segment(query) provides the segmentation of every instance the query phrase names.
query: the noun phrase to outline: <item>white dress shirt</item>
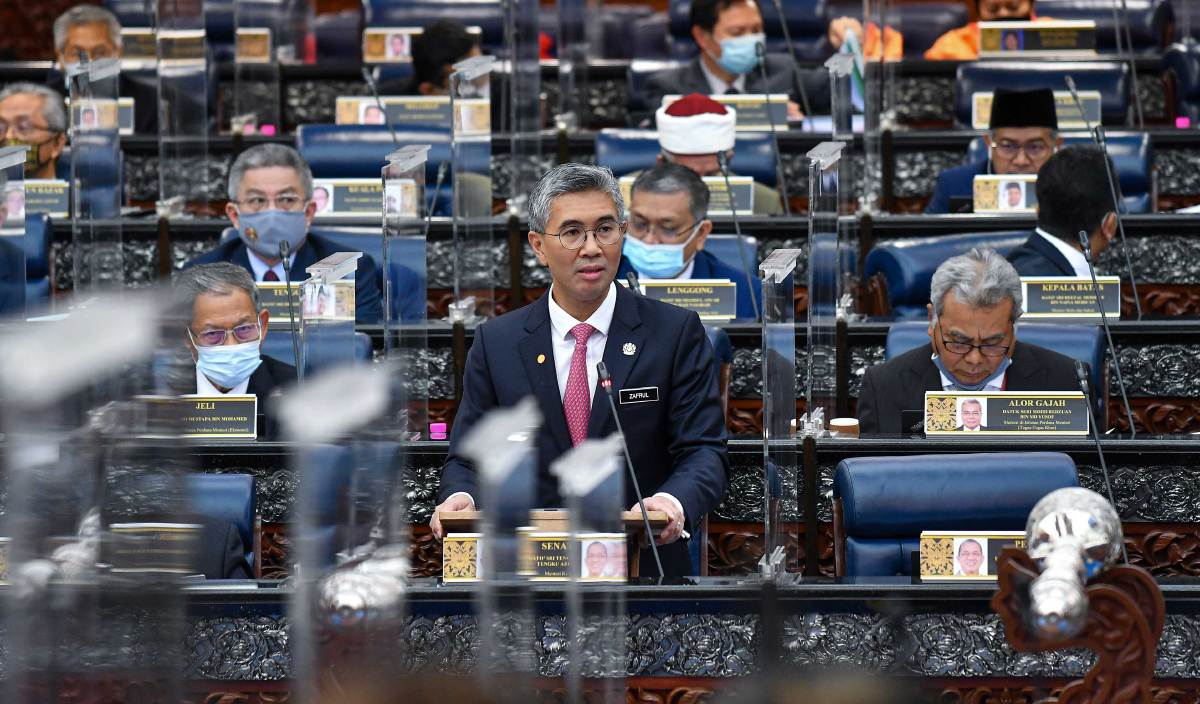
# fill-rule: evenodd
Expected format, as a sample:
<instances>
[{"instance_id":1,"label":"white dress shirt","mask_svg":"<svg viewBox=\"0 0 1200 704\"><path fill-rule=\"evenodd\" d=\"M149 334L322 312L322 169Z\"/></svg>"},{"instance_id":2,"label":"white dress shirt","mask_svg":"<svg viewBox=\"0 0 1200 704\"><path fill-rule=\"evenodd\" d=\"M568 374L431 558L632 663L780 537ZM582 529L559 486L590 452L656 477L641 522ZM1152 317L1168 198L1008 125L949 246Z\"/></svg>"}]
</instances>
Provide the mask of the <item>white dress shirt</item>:
<instances>
[{"instance_id":1,"label":"white dress shirt","mask_svg":"<svg viewBox=\"0 0 1200 704\"><path fill-rule=\"evenodd\" d=\"M277 277L279 282L285 282L287 278L284 271L283 260L273 265L269 265L258 255L253 250L247 249L248 257L254 276L256 282L262 282L267 271L274 271ZM295 255L293 254L287 259L287 265L289 272L293 264Z\"/></svg>"},{"instance_id":2,"label":"white dress shirt","mask_svg":"<svg viewBox=\"0 0 1200 704\"><path fill-rule=\"evenodd\" d=\"M243 395L247 394L249 381L249 377L238 384L227 392L222 392L197 368L196 375L196 394L203 396Z\"/></svg>"},{"instance_id":3,"label":"white dress shirt","mask_svg":"<svg viewBox=\"0 0 1200 704\"><path fill-rule=\"evenodd\" d=\"M1071 246L1063 240L1048 233L1038 227L1035 232L1049 243L1064 256L1074 271L1075 276L1090 279L1090 273L1086 258L1082 251Z\"/></svg>"},{"instance_id":4,"label":"white dress shirt","mask_svg":"<svg viewBox=\"0 0 1200 704\"><path fill-rule=\"evenodd\" d=\"M699 59L702 71L710 87L710 95L723 95L727 93L731 86L739 91L739 93L745 93L746 75L742 74L737 75L731 85L722 78L713 73L702 58Z\"/></svg>"}]
</instances>

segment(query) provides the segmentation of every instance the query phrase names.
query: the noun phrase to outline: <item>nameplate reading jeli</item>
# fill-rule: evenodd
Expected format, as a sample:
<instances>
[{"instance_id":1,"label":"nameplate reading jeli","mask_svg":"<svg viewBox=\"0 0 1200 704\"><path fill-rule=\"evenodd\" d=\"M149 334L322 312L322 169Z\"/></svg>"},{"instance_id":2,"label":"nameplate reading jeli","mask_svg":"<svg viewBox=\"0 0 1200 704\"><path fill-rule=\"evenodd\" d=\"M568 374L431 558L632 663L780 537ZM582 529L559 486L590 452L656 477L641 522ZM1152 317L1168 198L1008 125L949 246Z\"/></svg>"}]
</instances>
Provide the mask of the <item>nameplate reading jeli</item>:
<instances>
[{"instance_id":1,"label":"nameplate reading jeli","mask_svg":"<svg viewBox=\"0 0 1200 704\"><path fill-rule=\"evenodd\" d=\"M1090 277L1021 277L1025 313L1021 319L1056 319L1079 320L1093 323L1101 319L1101 313L1097 306L1095 287ZM1120 318L1120 278L1116 276L1097 277L1101 300L1106 315L1114 319Z\"/></svg>"},{"instance_id":2,"label":"nameplate reading jeli","mask_svg":"<svg viewBox=\"0 0 1200 704\"><path fill-rule=\"evenodd\" d=\"M649 281L641 283L644 294L649 298L669 303L696 312L702 320L728 320L736 317L737 313L736 284L726 279L682 279L680 280Z\"/></svg>"},{"instance_id":3,"label":"nameplate reading jeli","mask_svg":"<svg viewBox=\"0 0 1200 704\"><path fill-rule=\"evenodd\" d=\"M1087 401L1080 391L1021 392L1017 391L962 392L930 392L925 393L925 431L927 436L950 436L965 440L975 436L1010 436L1014 434L1056 436L1086 435L1089 430Z\"/></svg>"},{"instance_id":4,"label":"nameplate reading jeli","mask_svg":"<svg viewBox=\"0 0 1200 704\"><path fill-rule=\"evenodd\" d=\"M257 433L257 396L252 394L220 396L185 395L179 398L184 405L181 417L183 436L187 437L256 439Z\"/></svg>"}]
</instances>

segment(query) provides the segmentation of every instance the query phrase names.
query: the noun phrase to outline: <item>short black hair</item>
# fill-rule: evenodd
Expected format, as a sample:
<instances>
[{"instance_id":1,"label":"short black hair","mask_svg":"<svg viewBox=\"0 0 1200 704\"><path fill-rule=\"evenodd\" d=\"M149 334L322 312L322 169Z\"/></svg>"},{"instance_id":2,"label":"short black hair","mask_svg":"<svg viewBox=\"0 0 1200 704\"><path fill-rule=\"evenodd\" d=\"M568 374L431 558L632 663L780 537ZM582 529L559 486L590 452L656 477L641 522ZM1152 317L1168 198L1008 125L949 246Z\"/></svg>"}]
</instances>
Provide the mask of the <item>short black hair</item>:
<instances>
[{"instance_id":1,"label":"short black hair","mask_svg":"<svg viewBox=\"0 0 1200 704\"><path fill-rule=\"evenodd\" d=\"M1108 213L1113 211L1112 191L1120 195L1119 184L1109 181L1105 161L1111 162L1105 153L1095 146L1079 144L1066 147L1057 152L1041 167L1036 184L1038 207L1037 225L1044 231L1070 243L1078 242L1078 233L1083 230L1090 235L1099 227Z\"/></svg>"},{"instance_id":2,"label":"short black hair","mask_svg":"<svg viewBox=\"0 0 1200 704\"><path fill-rule=\"evenodd\" d=\"M635 180L630 191L630 201L637 192L647 192L663 194L686 192L689 198L689 209L694 220L699 221L706 217L710 201L710 191L702 179L691 169L669 161L664 161L643 172Z\"/></svg>"},{"instance_id":3,"label":"short black hair","mask_svg":"<svg viewBox=\"0 0 1200 704\"><path fill-rule=\"evenodd\" d=\"M718 21L720 13L732 6L749 2L757 6L757 0L693 0L690 10L690 20L691 26L697 26L706 31L711 32Z\"/></svg>"},{"instance_id":4,"label":"short black hair","mask_svg":"<svg viewBox=\"0 0 1200 704\"><path fill-rule=\"evenodd\" d=\"M1014 190L1012 189L1020 190L1021 186L1018 182L1008 182L1005 186L1005 190Z\"/></svg>"},{"instance_id":5,"label":"short black hair","mask_svg":"<svg viewBox=\"0 0 1200 704\"><path fill-rule=\"evenodd\" d=\"M411 49L414 75L414 87L427 82L437 86L445 86L444 67L452 65L465 58L477 44L476 38L468 32L465 26L452 20L443 19L426 26L421 33L414 36Z\"/></svg>"}]
</instances>

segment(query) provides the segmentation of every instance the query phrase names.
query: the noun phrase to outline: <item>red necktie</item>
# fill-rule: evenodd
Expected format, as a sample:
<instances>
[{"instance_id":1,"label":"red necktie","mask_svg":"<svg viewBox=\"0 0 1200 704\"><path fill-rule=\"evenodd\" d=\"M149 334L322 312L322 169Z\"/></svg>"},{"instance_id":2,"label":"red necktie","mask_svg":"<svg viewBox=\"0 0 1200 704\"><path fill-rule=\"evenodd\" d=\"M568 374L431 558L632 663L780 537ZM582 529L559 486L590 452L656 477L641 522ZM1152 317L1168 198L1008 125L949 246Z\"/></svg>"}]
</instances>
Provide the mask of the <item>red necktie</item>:
<instances>
[{"instance_id":1,"label":"red necktie","mask_svg":"<svg viewBox=\"0 0 1200 704\"><path fill-rule=\"evenodd\" d=\"M587 342L594 329L590 324L581 323L571 328L570 333L575 339L575 347L573 353L563 400L564 411L573 445L578 445L587 438L591 398L590 398L587 368Z\"/></svg>"},{"instance_id":2,"label":"red necktie","mask_svg":"<svg viewBox=\"0 0 1200 704\"><path fill-rule=\"evenodd\" d=\"M268 269L265 273L263 277L263 282L277 282L280 280L278 276L273 269Z\"/></svg>"}]
</instances>

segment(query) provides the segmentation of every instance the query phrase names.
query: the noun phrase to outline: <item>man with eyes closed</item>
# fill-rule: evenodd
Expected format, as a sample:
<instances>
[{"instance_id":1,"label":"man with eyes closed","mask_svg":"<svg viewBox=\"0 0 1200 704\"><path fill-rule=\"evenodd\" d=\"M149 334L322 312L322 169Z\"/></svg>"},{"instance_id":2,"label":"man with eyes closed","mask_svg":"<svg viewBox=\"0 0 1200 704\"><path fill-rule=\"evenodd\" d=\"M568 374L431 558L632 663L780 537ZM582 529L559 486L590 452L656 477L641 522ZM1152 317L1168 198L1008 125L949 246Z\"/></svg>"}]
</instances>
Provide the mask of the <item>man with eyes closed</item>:
<instances>
[{"instance_id":1,"label":"man with eyes closed","mask_svg":"<svg viewBox=\"0 0 1200 704\"><path fill-rule=\"evenodd\" d=\"M1015 324L1022 312L1022 294L1020 278L1013 266L992 249L975 249L945 261L932 276L928 331L932 347L919 347L868 369L863 379L857 411L862 433L901 434L901 412L923 410L926 391L1069 391L1077 389L1074 362L1066 356L1016 339Z\"/></svg>"}]
</instances>

